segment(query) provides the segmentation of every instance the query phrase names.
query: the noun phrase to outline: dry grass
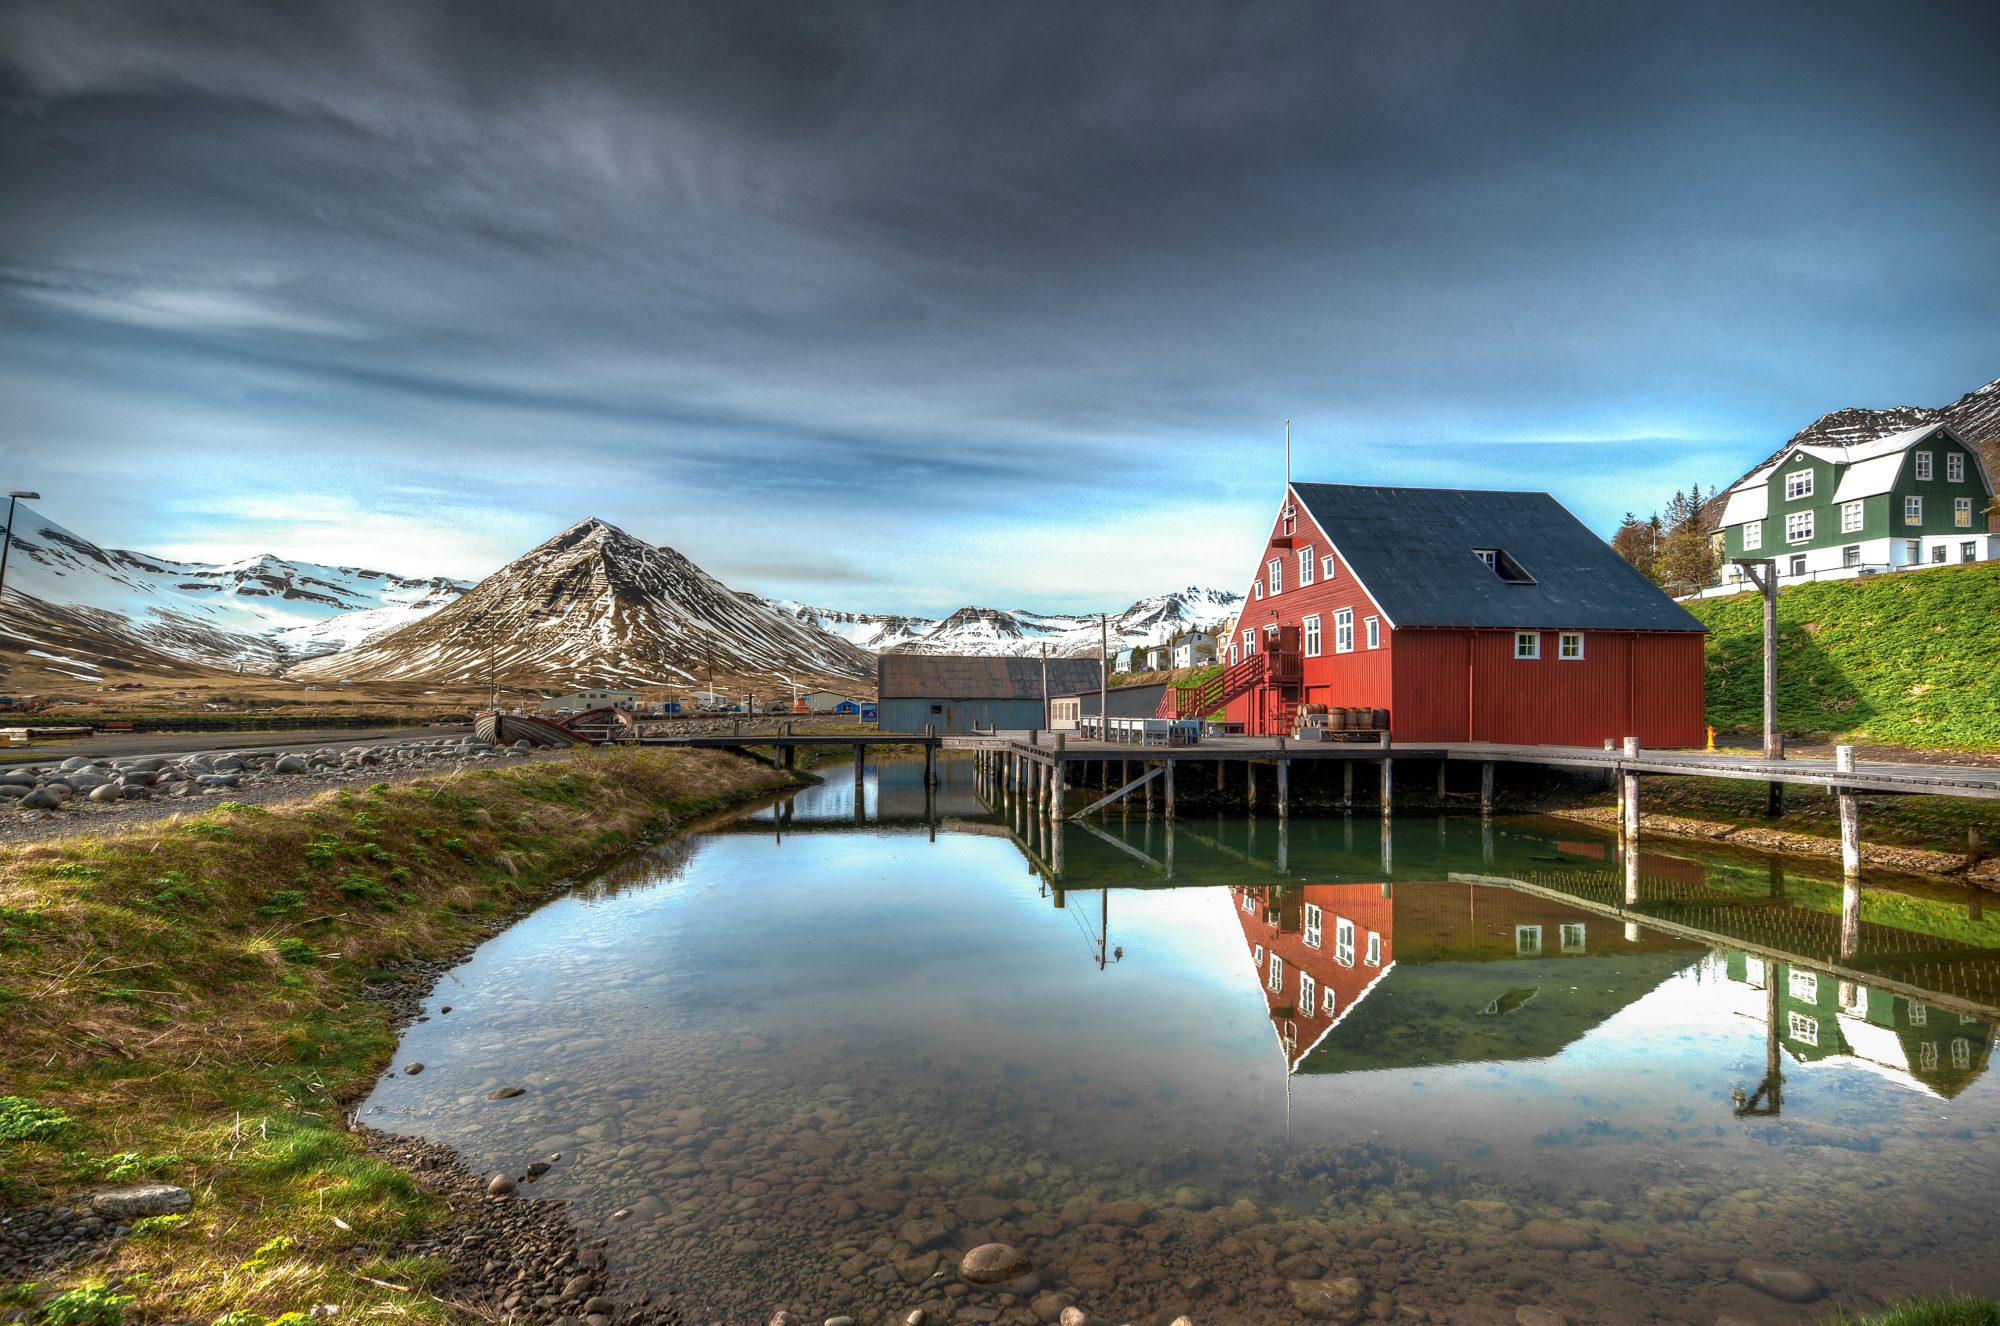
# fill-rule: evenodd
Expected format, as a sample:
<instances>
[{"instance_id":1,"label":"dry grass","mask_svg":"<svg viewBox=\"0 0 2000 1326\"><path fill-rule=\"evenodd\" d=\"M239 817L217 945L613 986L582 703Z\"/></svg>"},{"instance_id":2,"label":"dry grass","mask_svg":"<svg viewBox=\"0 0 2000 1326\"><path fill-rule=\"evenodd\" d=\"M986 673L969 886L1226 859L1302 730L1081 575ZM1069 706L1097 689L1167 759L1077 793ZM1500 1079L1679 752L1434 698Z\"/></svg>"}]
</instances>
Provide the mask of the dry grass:
<instances>
[{"instance_id":1,"label":"dry grass","mask_svg":"<svg viewBox=\"0 0 2000 1326\"><path fill-rule=\"evenodd\" d=\"M364 1154L340 1122L386 1064L395 1044L386 1012L360 994L400 961L452 953L565 878L614 854L667 813L692 814L783 785L782 775L720 752L612 750L437 779L345 791L270 809L232 804L111 837L27 846L0 865L0 1082L74 1121L47 1138L0 1142L0 1205L18 1205L113 1179L162 1178L194 1189L198 1206L186 1220L149 1227L114 1253L118 1270L139 1277L132 1313L211 1317L231 1309L269 1315L340 1301L347 1313L433 1314L442 1310L359 1277L418 1284L431 1269L392 1258L398 1234L435 1215L402 1173ZM61 1285L95 1283L110 1268L94 1266L64 1277Z\"/></svg>"}]
</instances>

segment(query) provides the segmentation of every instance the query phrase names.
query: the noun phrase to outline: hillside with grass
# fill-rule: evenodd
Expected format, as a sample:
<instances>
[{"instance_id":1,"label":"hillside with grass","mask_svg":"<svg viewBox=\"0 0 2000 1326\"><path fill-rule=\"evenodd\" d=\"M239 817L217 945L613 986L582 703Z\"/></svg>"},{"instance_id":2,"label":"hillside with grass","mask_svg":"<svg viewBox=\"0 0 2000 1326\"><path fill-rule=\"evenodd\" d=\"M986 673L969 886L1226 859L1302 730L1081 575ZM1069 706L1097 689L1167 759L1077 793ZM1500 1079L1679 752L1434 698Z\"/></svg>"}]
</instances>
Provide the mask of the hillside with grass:
<instances>
[{"instance_id":1,"label":"hillside with grass","mask_svg":"<svg viewBox=\"0 0 2000 1326\"><path fill-rule=\"evenodd\" d=\"M1851 580L1810 583L1782 590L1778 599L1780 727L1789 734L1946 749L2000 749L2000 563L1981 563ZM1708 722L1723 730L1752 730L1762 726L1761 597L1752 592L1686 604L1711 631L1707 646Z\"/></svg>"}]
</instances>

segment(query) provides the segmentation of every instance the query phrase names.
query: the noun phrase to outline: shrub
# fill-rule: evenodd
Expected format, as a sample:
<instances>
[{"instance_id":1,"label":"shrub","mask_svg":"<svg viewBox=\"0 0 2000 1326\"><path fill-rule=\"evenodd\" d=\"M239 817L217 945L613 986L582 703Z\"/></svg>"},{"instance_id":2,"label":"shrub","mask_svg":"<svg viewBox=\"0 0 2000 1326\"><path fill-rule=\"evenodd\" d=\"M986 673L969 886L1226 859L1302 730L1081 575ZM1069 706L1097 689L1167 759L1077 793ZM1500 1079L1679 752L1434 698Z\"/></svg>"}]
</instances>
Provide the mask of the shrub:
<instances>
[{"instance_id":1,"label":"shrub","mask_svg":"<svg viewBox=\"0 0 2000 1326\"><path fill-rule=\"evenodd\" d=\"M14 1141L47 1139L69 1127L72 1121L62 1110L45 1107L28 1098L13 1096L0 1097L0 1140Z\"/></svg>"},{"instance_id":2,"label":"shrub","mask_svg":"<svg viewBox=\"0 0 2000 1326\"><path fill-rule=\"evenodd\" d=\"M117 1326L122 1321L125 1306L133 1301L134 1295L116 1293L106 1285L72 1288L43 1304L43 1320L53 1326Z\"/></svg>"}]
</instances>

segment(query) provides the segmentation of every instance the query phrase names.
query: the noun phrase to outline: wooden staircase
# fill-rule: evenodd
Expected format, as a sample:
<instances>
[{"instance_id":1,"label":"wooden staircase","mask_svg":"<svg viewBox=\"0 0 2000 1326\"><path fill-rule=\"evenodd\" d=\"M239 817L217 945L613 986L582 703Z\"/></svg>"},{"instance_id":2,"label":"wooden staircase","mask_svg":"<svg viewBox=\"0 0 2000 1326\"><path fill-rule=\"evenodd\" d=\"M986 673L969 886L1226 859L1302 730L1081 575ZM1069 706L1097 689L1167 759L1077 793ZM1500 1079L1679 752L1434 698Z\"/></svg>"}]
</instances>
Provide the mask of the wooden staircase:
<instances>
[{"instance_id":1,"label":"wooden staircase","mask_svg":"<svg viewBox=\"0 0 2000 1326\"><path fill-rule=\"evenodd\" d=\"M1265 683L1268 668L1267 655L1258 652L1194 685L1176 685L1164 693L1156 710L1156 717L1180 719L1205 717L1237 697Z\"/></svg>"}]
</instances>

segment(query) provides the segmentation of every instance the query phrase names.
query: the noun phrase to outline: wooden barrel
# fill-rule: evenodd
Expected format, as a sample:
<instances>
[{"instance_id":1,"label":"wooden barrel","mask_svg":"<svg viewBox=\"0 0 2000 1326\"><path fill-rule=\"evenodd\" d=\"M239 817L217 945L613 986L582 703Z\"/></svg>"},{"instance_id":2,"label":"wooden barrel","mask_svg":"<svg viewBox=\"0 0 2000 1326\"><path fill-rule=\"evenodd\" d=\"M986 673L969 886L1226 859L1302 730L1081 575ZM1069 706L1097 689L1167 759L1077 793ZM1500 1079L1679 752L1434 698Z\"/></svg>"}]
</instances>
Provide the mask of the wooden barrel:
<instances>
[{"instance_id":1,"label":"wooden barrel","mask_svg":"<svg viewBox=\"0 0 2000 1326\"><path fill-rule=\"evenodd\" d=\"M1389 712L1385 709L1377 708L1372 710L1371 716L1373 729L1379 731L1387 730L1389 726Z\"/></svg>"}]
</instances>

